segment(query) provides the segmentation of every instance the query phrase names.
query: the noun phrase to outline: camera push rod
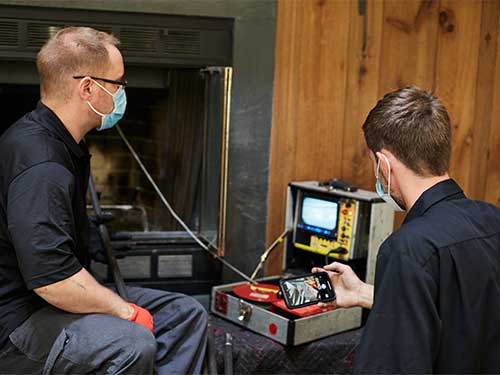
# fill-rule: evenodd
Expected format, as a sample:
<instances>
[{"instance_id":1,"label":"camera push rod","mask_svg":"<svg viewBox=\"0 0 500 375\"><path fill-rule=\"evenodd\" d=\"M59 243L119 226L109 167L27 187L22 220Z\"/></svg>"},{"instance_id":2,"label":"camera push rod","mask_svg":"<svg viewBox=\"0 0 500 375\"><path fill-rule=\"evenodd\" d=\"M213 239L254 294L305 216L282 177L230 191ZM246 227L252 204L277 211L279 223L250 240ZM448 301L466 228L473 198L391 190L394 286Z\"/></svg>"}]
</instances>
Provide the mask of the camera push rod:
<instances>
[{"instance_id":1,"label":"camera push rod","mask_svg":"<svg viewBox=\"0 0 500 375\"><path fill-rule=\"evenodd\" d=\"M278 244L282 243L290 231L290 229L286 229L283 233L279 235L277 239L274 241L262 255L259 263L251 276L251 279L254 280L262 266L264 265L271 252Z\"/></svg>"}]
</instances>

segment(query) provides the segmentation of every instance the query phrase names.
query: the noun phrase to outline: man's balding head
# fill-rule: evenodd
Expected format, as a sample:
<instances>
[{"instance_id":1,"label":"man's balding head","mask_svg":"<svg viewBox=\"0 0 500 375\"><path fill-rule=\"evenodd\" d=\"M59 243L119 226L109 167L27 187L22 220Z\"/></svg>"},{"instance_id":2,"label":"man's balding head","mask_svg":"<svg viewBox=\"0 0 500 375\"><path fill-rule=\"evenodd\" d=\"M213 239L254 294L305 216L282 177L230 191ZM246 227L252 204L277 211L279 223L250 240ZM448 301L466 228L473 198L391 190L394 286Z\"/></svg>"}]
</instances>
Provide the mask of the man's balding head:
<instances>
[{"instance_id":1,"label":"man's balding head","mask_svg":"<svg viewBox=\"0 0 500 375\"><path fill-rule=\"evenodd\" d=\"M119 41L114 36L86 27L69 27L59 31L47 41L38 54L37 59L37 67L40 78L40 93L42 99L65 101L69 99L71 95L70 83L75 75L98 75L107 68L110 63L109 52L109 46L119 46Z\"/></svg>"}]
</instances>

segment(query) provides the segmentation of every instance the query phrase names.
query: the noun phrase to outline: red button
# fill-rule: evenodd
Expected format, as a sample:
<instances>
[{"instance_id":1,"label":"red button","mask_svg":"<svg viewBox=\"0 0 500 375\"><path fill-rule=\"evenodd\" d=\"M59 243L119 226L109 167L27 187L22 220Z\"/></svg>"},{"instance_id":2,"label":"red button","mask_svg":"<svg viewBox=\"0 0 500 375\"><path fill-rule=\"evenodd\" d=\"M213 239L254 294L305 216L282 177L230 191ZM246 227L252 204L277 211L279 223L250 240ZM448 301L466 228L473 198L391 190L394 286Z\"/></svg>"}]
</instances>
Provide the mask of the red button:
<instances>
[{"instance_id":1,"label":"red button","mask_svg":"<svg viewBox=\"0 0 500 375\"><path fill-rule=\"evenodd\" d=\"M278 328L276 324L275 323L271 323L269 326L269 332L273 335L275 335L277 332Z\"/></svg>"}]
</instances>

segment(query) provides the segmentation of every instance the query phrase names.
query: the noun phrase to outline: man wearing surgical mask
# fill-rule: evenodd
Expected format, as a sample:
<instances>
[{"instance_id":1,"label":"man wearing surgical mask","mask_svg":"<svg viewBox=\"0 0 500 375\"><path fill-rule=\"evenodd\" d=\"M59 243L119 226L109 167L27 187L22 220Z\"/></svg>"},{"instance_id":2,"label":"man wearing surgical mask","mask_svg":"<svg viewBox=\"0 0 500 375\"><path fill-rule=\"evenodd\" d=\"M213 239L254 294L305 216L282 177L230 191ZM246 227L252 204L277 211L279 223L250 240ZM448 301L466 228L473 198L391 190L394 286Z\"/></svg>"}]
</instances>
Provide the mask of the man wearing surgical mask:
<instances>
[{"instance_id":1,"label":"man wearing surgical mask","mask_svg":"<svg viewBox=\"0 0 500 375\"><path fill-rule=\"evenodd\" d=\"M467 199L462 190L448 175L451 147L451 123L446 109L436 97L416 87L408 87L385 95L370 112L363 126L364 135L372 158L376 179L376 191L394 210L407 212L403 225L383 243L378 254L374 286L362 282L348 265L337 262L312 271L327 270L337 294L336 306L345 308L360 306L371 310L355 358L354 373L500 373L500 327L497 322L500 303L500 209L487 203Z\"/></svg>"},{"instance_id":2,"label":"man wearing surgical mask","mask_svg":"<svg viewBox=\"0 0 500 375\"><path fill-rule=\"evenodd\" d=\"M181 294L143 288L126 288L130 301L125 301L111 290L99 284L89 272L88 225L85 197L90 166L90 156L83 138L90 130L105 131L113 127L125 114L127 102L126 98L123 61L116 37L85 27L71 27L62 30L49 39L38 54L37 65L40 76L41 101L35 110L27 114L10 127L0 139L0 372L22 374L35 373L52 374L113 373L132 374L182 374L201 373L206 341L207 316L202 306L192 298Z\"/></svg>"}]
</instances>

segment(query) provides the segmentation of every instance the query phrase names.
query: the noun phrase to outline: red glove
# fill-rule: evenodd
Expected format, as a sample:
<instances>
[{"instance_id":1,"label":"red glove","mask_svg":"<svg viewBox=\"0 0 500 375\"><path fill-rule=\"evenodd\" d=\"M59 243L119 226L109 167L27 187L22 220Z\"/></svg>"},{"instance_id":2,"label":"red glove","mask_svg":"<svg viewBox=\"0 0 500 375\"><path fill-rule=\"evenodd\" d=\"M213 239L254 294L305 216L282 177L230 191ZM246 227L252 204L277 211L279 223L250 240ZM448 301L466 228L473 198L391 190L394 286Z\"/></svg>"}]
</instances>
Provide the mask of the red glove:
<instances>
[{"instance_id":1,"label":"red glove","mask_svg":"<svg viewBox=\"0 0 500 375\"><path fill-rule=\"evenodd\" d=\"M141 307L131 303L129 304L134 310L133 315L126 320L133 322L134 322L143 326L153 333L154 323L153 318L149 311Z\"/></svg>"}]
</instances>

